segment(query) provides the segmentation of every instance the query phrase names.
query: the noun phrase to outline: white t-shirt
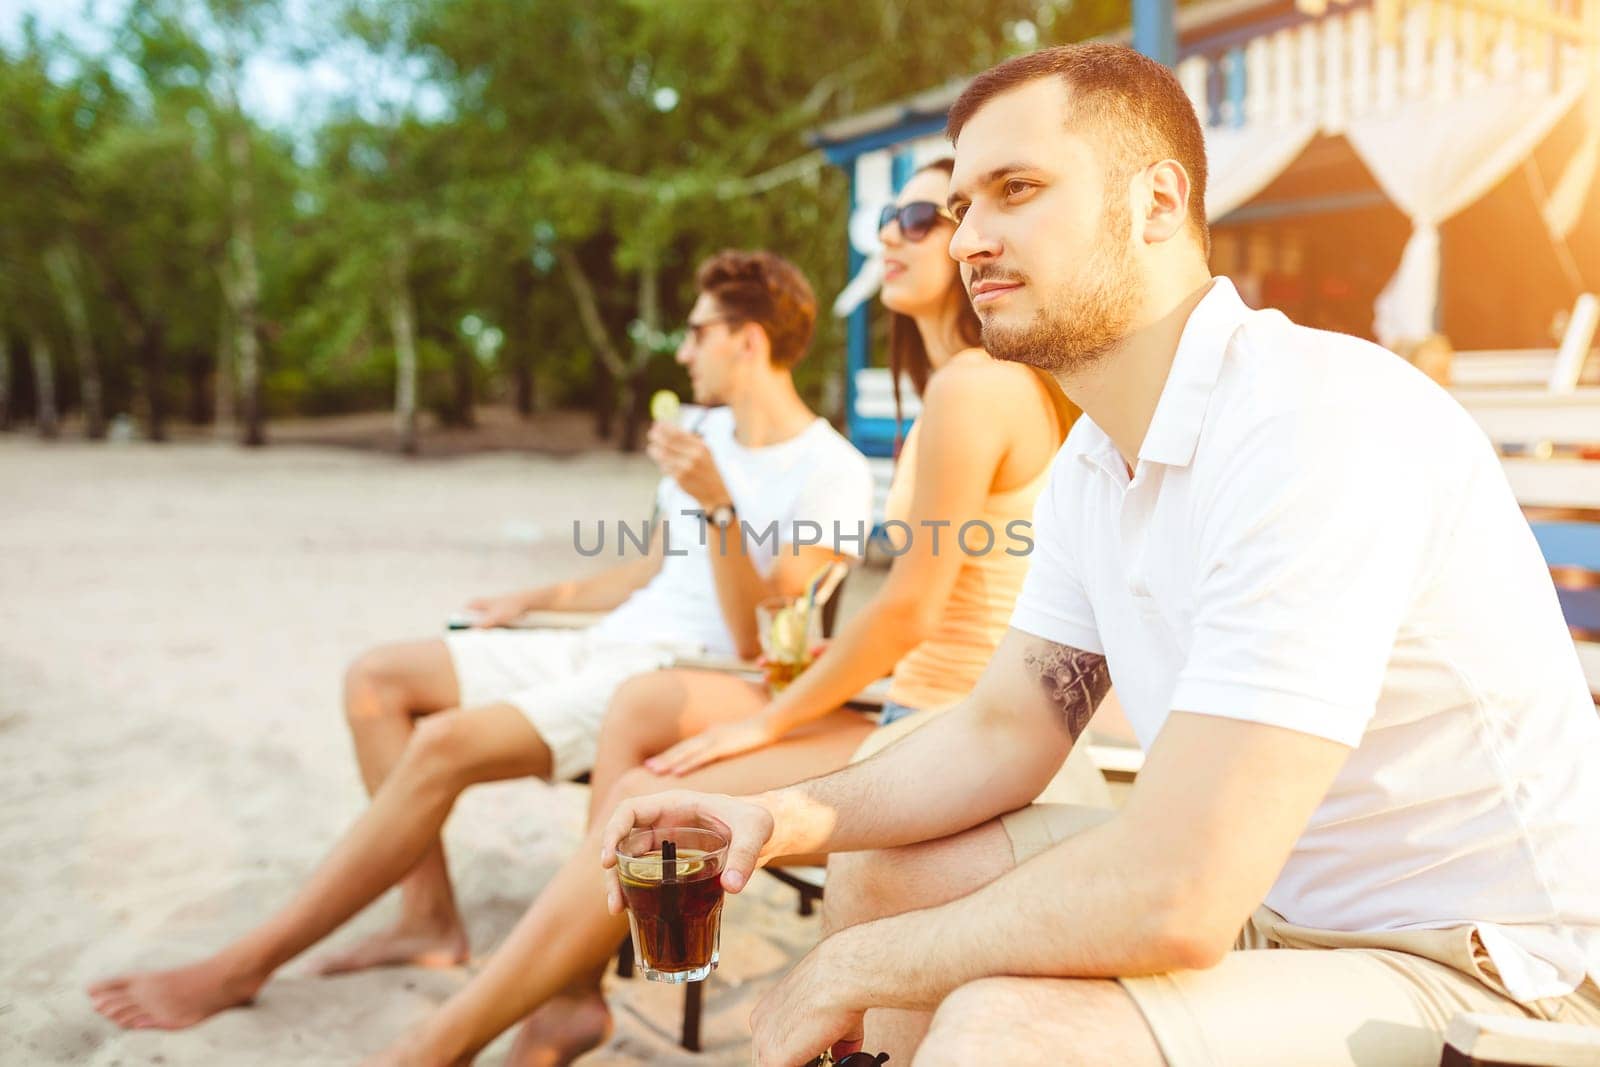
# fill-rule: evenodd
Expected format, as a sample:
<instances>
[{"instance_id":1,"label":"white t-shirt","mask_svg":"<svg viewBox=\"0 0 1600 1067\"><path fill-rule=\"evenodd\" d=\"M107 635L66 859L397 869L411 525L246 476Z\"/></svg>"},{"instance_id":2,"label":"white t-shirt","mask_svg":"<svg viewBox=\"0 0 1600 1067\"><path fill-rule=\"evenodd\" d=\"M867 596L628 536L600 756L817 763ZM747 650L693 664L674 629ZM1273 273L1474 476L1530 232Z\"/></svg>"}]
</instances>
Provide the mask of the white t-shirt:
<instances>
[{"instance_id":1,"label":"white t-shirt","mask_svg":"<svg viewBox=\"0 0 1600 1067\"><path fill-rule=\"evenodd\" d=\"M1122 705L1146 750L1174 710L1270 724L1333 740L1354 748L1265 900L1294 925L1348 931L1475 926L1509 989L1521 1001L1564 994L1600 971L1600 725L1544 561L1485 434L1448 394L1392 353L1357 339L1297 326L1276 311L1251 311L1221 277L1189 318L1132 478L1109 437L1088 418L1080 419L1057 459L1034 519L1035 553L1012 623L1019 630L1105 656Z\"/></svg>"},{"instance_id":2,"label":"white t-shirt","mask_svg":"<svg viewBox=\"0 0 1600 1067\"><path fill-rule=\"evenodd\" d=\"M732 410L720 407L707 414L698 427L733 501L739 523L749 527L750 557L761 574L770 574L779 552L796 552L803 543L819 543L853 557L862 554L872 515L873 481L865 457L821 417L789 440L765 447L747 448L735 440ZM701 506L673 480L664 478L657 489L658 516L668 524L667 552L658 575L594 627L602 638L631 642L665 642L696 646L715 653L732 653L733 643L717 599L710 554L718 539L697 516Z\"/></svg>"}]
</instances>

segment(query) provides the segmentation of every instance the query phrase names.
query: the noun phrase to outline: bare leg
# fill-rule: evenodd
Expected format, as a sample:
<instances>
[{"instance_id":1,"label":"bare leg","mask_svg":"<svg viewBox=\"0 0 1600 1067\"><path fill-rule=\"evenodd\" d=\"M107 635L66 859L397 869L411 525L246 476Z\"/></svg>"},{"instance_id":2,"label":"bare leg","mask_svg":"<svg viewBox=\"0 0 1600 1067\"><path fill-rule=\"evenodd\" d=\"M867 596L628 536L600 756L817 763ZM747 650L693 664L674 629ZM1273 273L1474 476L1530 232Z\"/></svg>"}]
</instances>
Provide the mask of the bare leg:
<instances>
[{"instance_id":1,"label":"bare leg","mask_svg":"<svg viewBox=\"0 0 1600 1067\"><path fill-rule=\"evenodd\" d=\"M351 666L345 677L345 714L368 795L374 795L402 757L419 717L458 707L461 690L446 643L435 639L386 645L363 654ZM456 962L467 954L466 935L456 904L441 840L436 839L425 855L401 881L401 914L393 927L349 950L328 956L314 966L319 973L334 974L376 966L406 963L433 965Z\"/></svg>"},{"instance_id":2,"label":"bare leg","mask_svg":"<svg viewBox=\"0 0 1600 1067\"><path fill-rule=\"evenodd\" d=\"M459 792L473 783L549 773L551 758L547 747L523 714L511 705L502 704L438 715L419 726L402 759L378 791L373 803L290 902L255 930L207 960L175 970L143 973L102 981L89 988L96 1010L127 1027L174 1029L187 1027L218 1011L248 1002L277 968L331 932L396 883L431 848Z\"/></svg>"},{"instance_id":3,"label":"bare leg","mask_svg":"<svg viewBox=\"0 0 1600 1067\"><path fill-rule=\"evenodd\" d=\"M943 904L970 894L1014 867L1010 841L997 819L951 837L885 851L839 853L830 857L823 915L824 935L873 919ZM906 1063L923 1039L932 1018L928 1013L881 1009L866 1013L863 1046L869 1053L890 1052L892 1063ZM972 1062L1002 1062L980 1059Z\"/></svg>"},{"instance_id":4,"label":"bare leg","mask_svg":"<svg viewBox=\"0 0 1600 1067\"><path fill-rule=\"evenodd\" d=\"M586 983L593 991L584 1008L590 1012L599 999L594 983L627 930L626 918L607 914L598 857L603 821L619 798L675 787L721 792L752 792L775 787L842 767L872 727L869 721L856 713L842 710L793 733L777 744L678 778L663 779L638 769L622 777L576 854L554 878L478 976L418 1030L369 1063L375 1065L464 1063L505 1029L558 996L569 997L569 1007L582 1002L576 989ZM574 1047L569 1030L555 1036L545 1031L552 1013L540 1012L517 1045L525 1059L507 1061L515 1066L565 1064L585 1050ZM598 1026L587 1035L592 1047L605 1037ZM556 1036L568 1043L557 1048Z\"/></svg>"},{"instance_id":5,"label":"bare leg","mask_svg":"<svg viewBox=\"0 0 1600 1067\"><path fill-rule=\"evenodd\" d=\"M948 996L934 1014L929 1037L912 1062L915 1067L962 1067L979 1062L1045 1067L1164 1067L1166 1062L1138 1007L1117 982L1108 980L995 977L968 984Z\"/></svg>"},{"instance_id":6,"label":"bare leg","mask_svg":"<svg viewBox=\"0 0 1600 1067\"><path fill-rule=\"evenodd\" d=\"M591 772L589 823L595 823L597 809L609 809L612 788L623 775L640 767L646 759L715 725L745 719L760 711L767 699L764 685L721 672L675 669L638 675L621 685L611 699L598 740L595 765Z\"/></svg>"}]
</instances>

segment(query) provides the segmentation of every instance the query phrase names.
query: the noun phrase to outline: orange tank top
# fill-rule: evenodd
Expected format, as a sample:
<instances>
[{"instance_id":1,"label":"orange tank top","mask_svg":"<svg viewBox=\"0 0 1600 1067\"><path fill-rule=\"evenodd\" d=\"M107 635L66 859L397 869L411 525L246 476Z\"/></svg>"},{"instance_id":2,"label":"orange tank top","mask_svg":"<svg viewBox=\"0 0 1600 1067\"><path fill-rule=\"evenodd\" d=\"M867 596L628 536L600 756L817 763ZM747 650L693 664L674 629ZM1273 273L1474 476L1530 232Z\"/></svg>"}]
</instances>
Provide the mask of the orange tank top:
<instances>
[{"instance_id":1,"label":"orange tank top","mask_svg":"<svg viewBox=\"0 0 1600 1067\"><path fill-rule=\"evenodd\" d=\"M1028 556L1008 554L1006 548L1020 549L1019 539L1007 535L1007 525L1017 520L1030 521L1036 499L1048 481L1051 464L1045 463L1030 481L1018 487L988 494L979 516L994 532L994 547L981 553L987 535L975 530L967 540L970 556L955 541L959 526L940 529L939 551L961 551L961 566L945 608L932 633L899 661L892 676L888 698L913 709L943 708L967 695L992 657L1007 627L1029 563ZM907 435L893 476L885 508L885 519L907 521L911 512L919 423ZM915 536L928 536L932 531L914 530Z\"/></svg>"}]
</instances>

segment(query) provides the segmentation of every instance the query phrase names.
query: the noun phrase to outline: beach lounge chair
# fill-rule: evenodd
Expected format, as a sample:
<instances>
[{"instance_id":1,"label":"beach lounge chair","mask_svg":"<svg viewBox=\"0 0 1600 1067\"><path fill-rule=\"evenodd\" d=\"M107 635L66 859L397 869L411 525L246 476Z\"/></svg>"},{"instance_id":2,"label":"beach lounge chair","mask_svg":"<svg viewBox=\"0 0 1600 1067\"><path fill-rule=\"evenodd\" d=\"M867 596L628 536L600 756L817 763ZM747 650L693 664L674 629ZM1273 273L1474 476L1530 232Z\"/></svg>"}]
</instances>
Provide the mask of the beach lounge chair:
<instances>
[{"instance_id":1,"label":"beach lounge chair","mask_svg":"<svg viewBox=\"0 0 1600 1067\"><path fill-rule=\"evenodd\" d=\"M1446 1044L1439 1067L1600 1067L1600 1028L1570 1025L1482 1014L1464 1014L1453 1018L1446 1032Z\"/></svg>"}]
</instances>

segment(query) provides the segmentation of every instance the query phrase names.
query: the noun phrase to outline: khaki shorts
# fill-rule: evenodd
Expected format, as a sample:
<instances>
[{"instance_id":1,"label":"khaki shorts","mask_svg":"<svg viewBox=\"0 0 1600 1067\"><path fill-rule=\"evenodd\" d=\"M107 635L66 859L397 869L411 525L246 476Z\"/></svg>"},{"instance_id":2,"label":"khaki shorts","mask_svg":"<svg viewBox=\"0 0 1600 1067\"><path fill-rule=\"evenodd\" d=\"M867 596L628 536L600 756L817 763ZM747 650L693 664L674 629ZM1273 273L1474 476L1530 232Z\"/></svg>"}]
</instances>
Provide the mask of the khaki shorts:
<instances>
[{"instance_id":1,"label":"khaki shorts","mask_svg":"<svg viewBox=\"0 0 1600 1067\"><path fill-rule=\"evenodd\" d=\"M1036 799L1037 804L1076 805L1097 809L1110 809L1111 798L1104 779L1090 758L1087 745L1079 745L1072 751L1055 776ZM946 708L917 710L885 726L880 726L870 734L853 755L851 763L861 762L931 721Z\"/></svg>"},{"instance_id":2,"label":"khaki shorts","mask_svg":"<svg viewBox=\"0 0 1600 1067\"><path fill-rule=\"evenodd\" d=\"M1455 1014L1477 1012L1600 1026L1600 988L1590 981L1569 996L1520 1005L1508 996L1491 961L1471 927L1383 932L1339 932L1296 927L1262 906L1243 930L1233 952L1216 968L1121 980L1121 985L1140 1008L1170 1067L1436 1067L1440 1060L1444 1030ZM1001 817L1019 864L1078 832L1105 821L1111 813L1056 805L1035 805Z\"/></svg>"},{"instance_id":3,"label":"khaki shorts","mask_svg":"<svg viewBox=\"0 0 1600 1067\"><path fill-rule=\"evenodd\" d=\"M651 644L627 644L595 637L591 630L492 630L453 631L444 638L456 673L462 708L507 702L522 712L552 752L552 780L560 783L592 769L601 724L615 690L634 675L668 667L683 649Z\"/></svg>"}]
</instances>

